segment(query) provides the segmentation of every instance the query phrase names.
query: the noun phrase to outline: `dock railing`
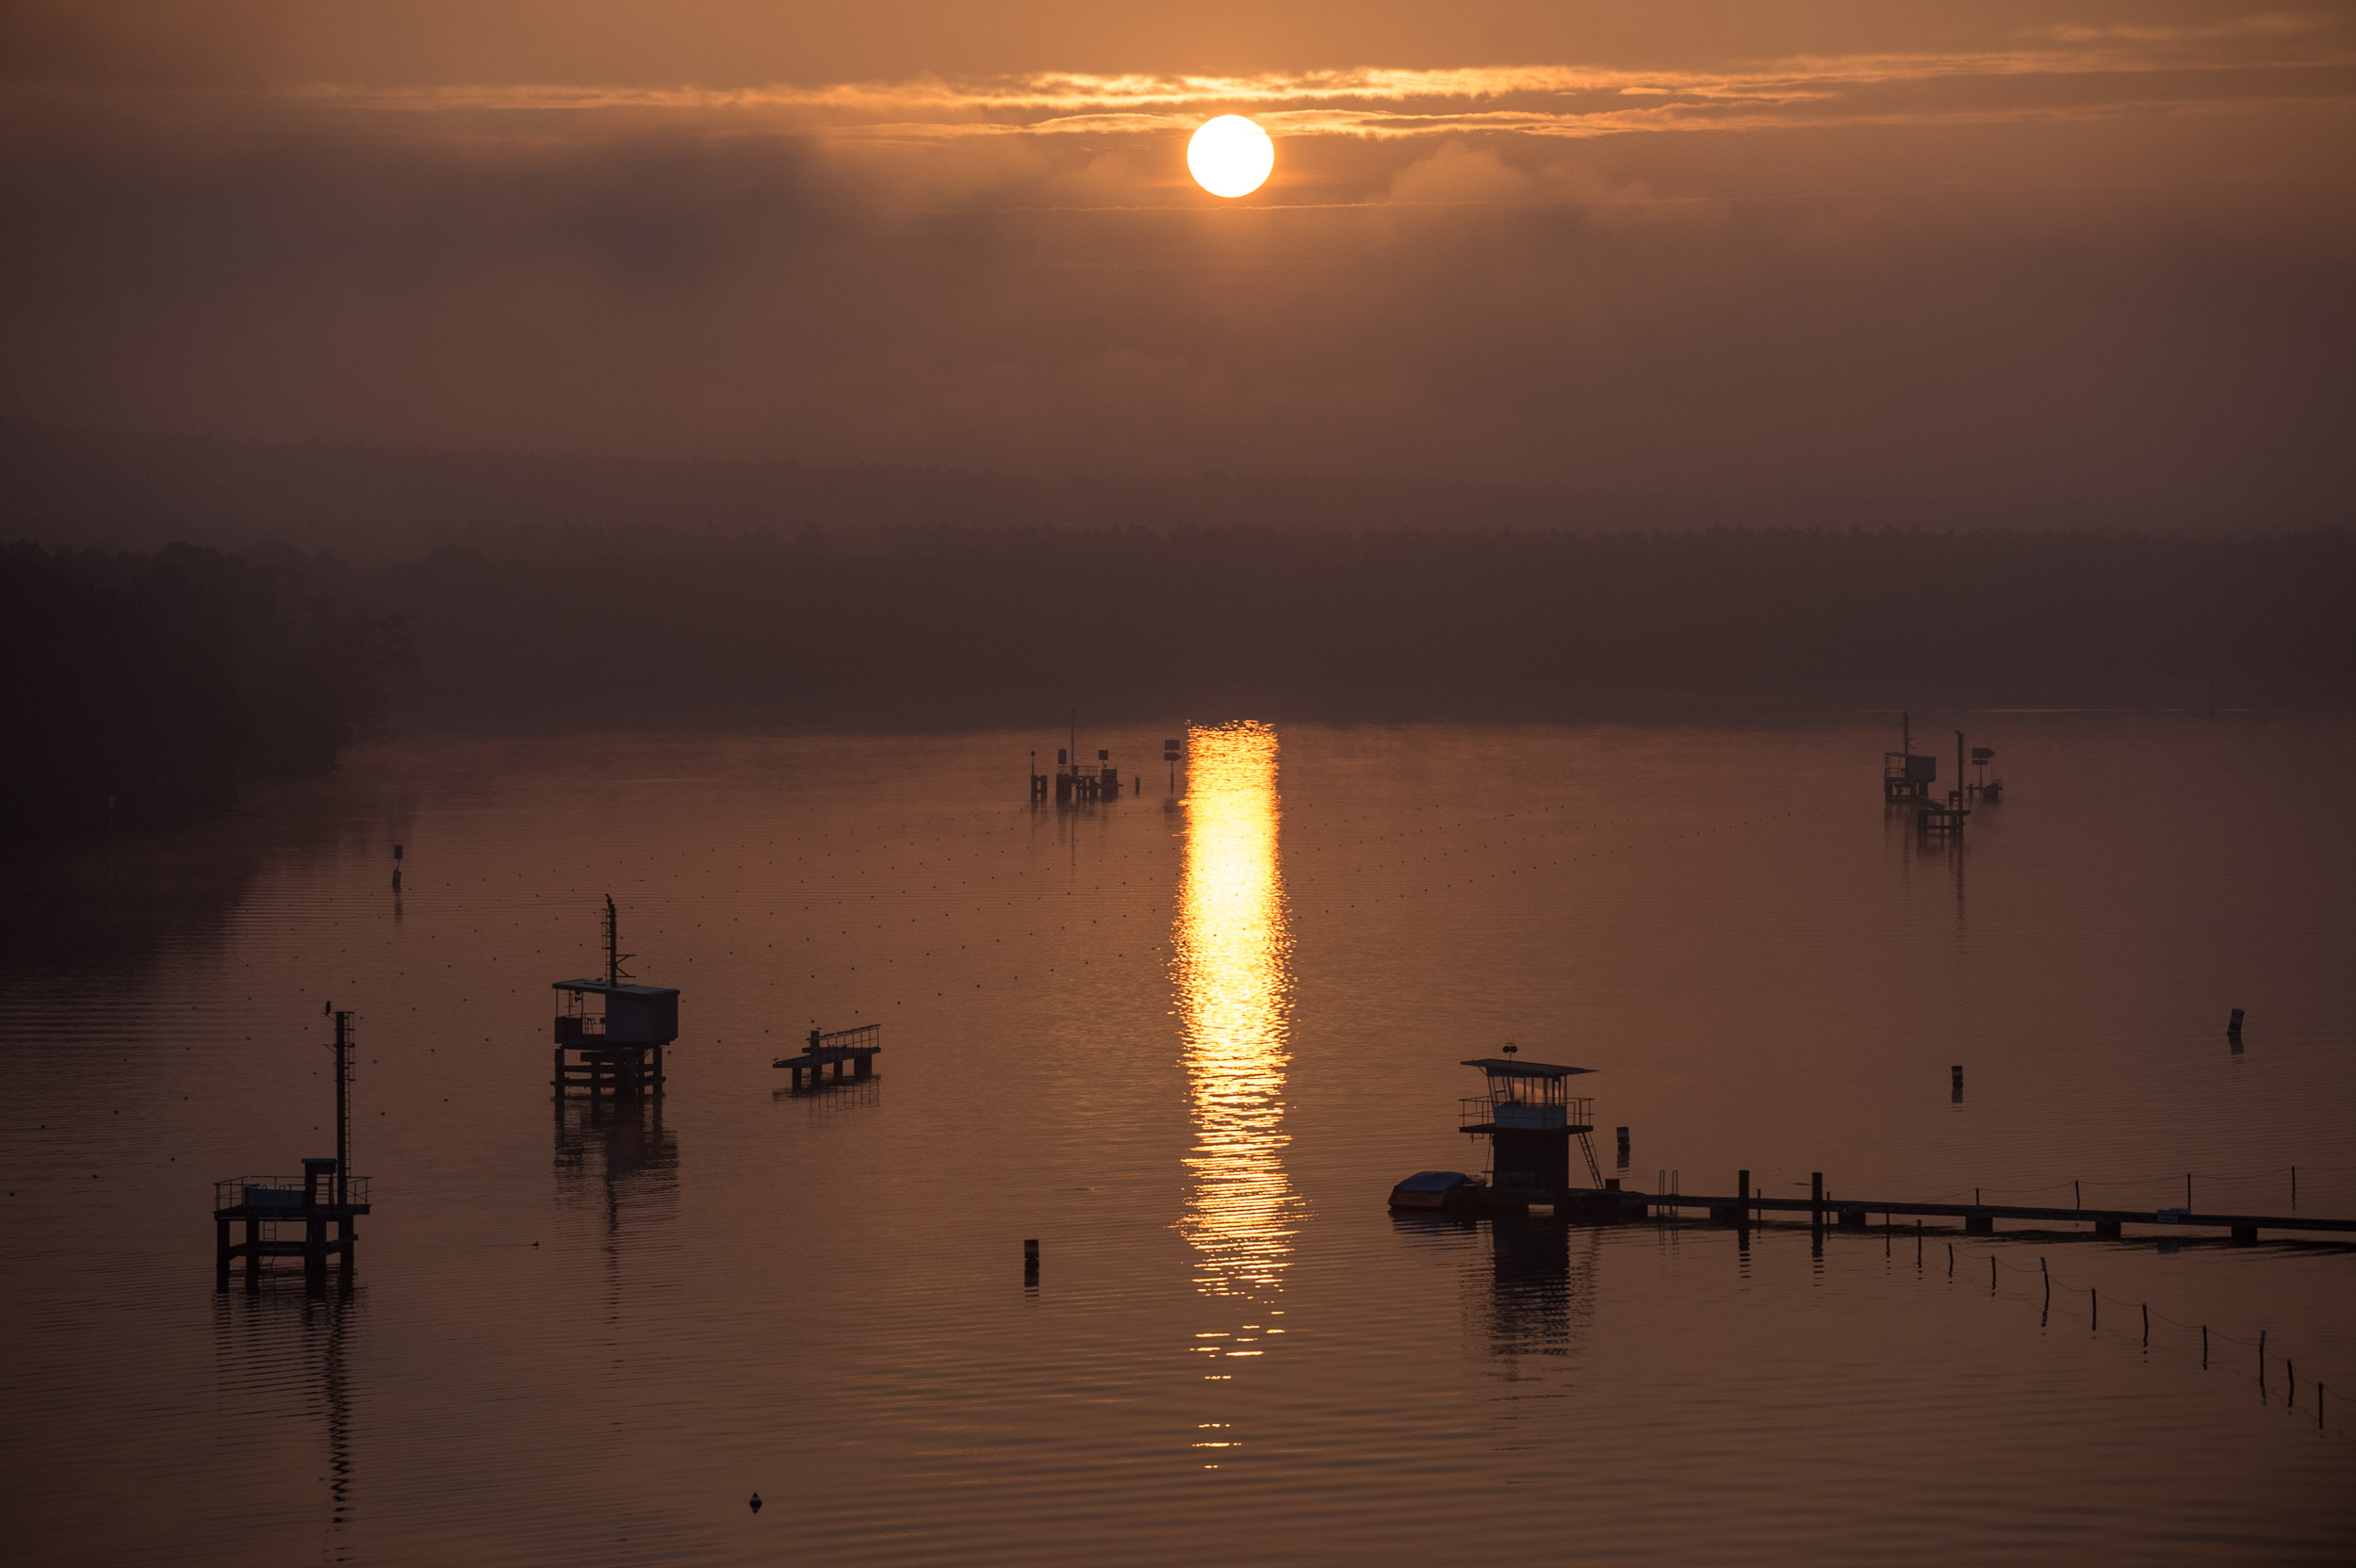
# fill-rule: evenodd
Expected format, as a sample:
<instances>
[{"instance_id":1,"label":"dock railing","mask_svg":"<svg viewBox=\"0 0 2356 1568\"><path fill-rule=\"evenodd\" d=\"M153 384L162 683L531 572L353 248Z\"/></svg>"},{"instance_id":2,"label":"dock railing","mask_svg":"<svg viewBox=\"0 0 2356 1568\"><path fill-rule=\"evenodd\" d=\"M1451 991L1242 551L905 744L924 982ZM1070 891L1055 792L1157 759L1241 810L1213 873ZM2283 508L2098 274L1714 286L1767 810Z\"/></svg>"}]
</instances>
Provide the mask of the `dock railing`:
<instances>
[{"instance_id":1,"label":"dock railing","mask_svg":"<svg viewBox=\"0 0 2356 1568\"><path fill-rule=\"evenodd\" d=\"M248 1175L215 1181L216 1209L244 1208L283 1213L289 1217L300 1217L305 1211L305 1184L303 1178ZM344 1202L365 1205L370 1202L368 1195L370 1177L356 1176L346 1179Z\"/></svg>"},{"instance_id":2,"label":"dock railing","mask_svg":"<svg viewBox=\"0 0 2356 1568\"><path fill-rule=\"evenodd\" d=\"M1504 1096L1478 1095L1460 1099L1460 1128L1485 1126L1506 1129L1565 1130L1575 1127L1593 1127L1592 1097L1568 1097L1550 1102L1512 1099Z\"/></svg>"}]
</instances>

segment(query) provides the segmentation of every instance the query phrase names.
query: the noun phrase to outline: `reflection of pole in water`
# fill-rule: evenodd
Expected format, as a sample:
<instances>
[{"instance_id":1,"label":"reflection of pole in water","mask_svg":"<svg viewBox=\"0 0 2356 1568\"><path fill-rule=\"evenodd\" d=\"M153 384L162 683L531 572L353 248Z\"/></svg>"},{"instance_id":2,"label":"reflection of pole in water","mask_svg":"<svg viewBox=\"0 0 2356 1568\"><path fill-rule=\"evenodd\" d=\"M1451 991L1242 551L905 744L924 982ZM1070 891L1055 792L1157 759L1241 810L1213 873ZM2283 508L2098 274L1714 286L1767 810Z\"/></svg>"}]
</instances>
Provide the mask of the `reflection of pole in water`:
<instances>
[{"instance_id":1,"label":"reflection of pole in water","mask_svg":"<svg viewBox=\"0 0 2356 1568\"><path fill-rule=\"evenodd\" d=\"M350 1364L351 1340L361 1327L366 1294L353 1287L334 1295L267 1293L214 1297L217 1365L224 1397L258 1401L275 1420L295 1413L283 1407L289 1398L300 1399L303 1412L320 1413L326 1458L326 1510L321 1556L330 1560L346 1560L352 1553L341 1538L355 1515L354 1400Z\"/></svg>"},{"instance_id":2,"label":"reflection of pole in water","mask_svg":"<svg viewBox=\"0 0 2356 1568\"><path fill-rule=\"evenodd\" d=\"M351 1412L345 1344L348 1315L354 1309L349 1301L306 1304L305 1323L323 1335L320 1381L324 1396L329 1473L329 1557L337 1555L332 1549L351 1516L352 1478ZM324 1316L324 1325L315 1322L315 1316Z\"/></svg>"}]
</instances>

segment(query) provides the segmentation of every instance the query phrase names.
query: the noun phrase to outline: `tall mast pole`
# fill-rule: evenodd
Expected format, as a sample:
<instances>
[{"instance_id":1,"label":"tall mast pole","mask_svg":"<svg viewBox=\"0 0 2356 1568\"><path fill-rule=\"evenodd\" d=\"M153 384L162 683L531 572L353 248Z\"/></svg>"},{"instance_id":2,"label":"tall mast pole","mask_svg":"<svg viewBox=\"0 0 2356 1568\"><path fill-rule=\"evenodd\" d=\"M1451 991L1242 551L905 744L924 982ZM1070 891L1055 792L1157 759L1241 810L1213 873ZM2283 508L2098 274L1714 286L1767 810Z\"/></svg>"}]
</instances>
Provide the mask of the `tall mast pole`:
<instances>
[{"instance_id":1,"label":"tall mast pole","mask_svg":"<svg viewBox=\"0 0 2356 1568\"><path fill-rule=\"evenodd\" d=\"M340 1205L348 1201L349 1164L349 1102L351 1042L350 1021L353 1014L347 1010L337 1010L333 1013L335 1034L334 1045L335 1069L336 1176L335 1202Z\"/></svg>"}]
</instances>

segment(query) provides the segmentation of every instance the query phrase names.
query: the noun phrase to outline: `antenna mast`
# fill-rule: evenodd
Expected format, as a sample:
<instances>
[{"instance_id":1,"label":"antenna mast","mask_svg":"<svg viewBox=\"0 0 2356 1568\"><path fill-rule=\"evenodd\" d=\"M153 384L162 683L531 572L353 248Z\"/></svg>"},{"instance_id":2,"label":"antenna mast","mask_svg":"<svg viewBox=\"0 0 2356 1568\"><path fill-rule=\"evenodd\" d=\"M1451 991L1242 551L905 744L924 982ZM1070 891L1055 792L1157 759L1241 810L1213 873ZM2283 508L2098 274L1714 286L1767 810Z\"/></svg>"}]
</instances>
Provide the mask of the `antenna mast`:
<instances>
[{"instance_id":1,"label":"antenna mast","mask_svg":"<svg viewBox=\"0 0 2356 1568\"><path fill-rule=\"evenodd\" d=\"M336 1167L335 1201L340 1206L348 1201L350 1168L349 1144L349 1104L354 1045L351 1024L354 1014L349 1010L334 1010L330 1004L330 1010L335 1025L335 1038L330 1046L335 1057L335 1143Z\"/></svg>"},{"instance_id":2,"label":"antenna mast","mask_svg":"<svg viewBox=\"0 0 2356 1568\"><path fill-rule=\"evenodd\" d=\"M607 981L609 985L617 985L630 978L621 967L622 959L635 956L618 953L618 924L615 905L609 892L605 897L604 927L607 963Z\"/></svg>"}]
</instances>

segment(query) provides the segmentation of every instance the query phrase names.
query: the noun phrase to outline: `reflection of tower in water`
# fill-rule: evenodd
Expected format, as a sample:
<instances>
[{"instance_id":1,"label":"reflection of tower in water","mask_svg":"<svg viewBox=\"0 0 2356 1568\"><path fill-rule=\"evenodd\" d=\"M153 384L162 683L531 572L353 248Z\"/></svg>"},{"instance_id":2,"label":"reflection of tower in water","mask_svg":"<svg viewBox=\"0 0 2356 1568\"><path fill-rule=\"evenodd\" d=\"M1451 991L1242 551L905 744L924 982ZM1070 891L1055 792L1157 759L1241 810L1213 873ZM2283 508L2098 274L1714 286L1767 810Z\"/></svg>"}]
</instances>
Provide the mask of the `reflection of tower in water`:
<instances>
[{"instance_id":1,"label":"reflection of tower in water","mask_svg":"<svg viewBox=\"0 0 2356 1568\"><path fill-rule=\"evenodd\" d=\"M1273 1315L1298 1222L1298 1203L1282 1164L1290 988L1289 936L1278 859L1277 736L1265 725L1244 723L1190 732L1185 856L1174 944L1174 967L1196 1141L1186 1160L1191 1181L1180 1230L1196 1251L1198 1288L1208 1297L1235 1298L1242 1310L1234 1323L1197 1336L1208 1378L1227 1377L1230 1360L1263 1354Z\"/></svg>"},{"instance_id":2,"label":"reflection of tower in water","mask_svg":"<svg viewBox=\"0 0 2356 1568\"><path fill-rule=\"evenodd\" d=\"M1500 1217L1490 1223L1491 1271L1482 1310L1493 1353L1500 1358L1573 1355L1585 1337L1592 1319L1593 1279L1600 1249L1600 1233L1595 1227L1573 1227L1555 1220Z\"/></svg>"},{"instance_id":3,"label":"reflection of tower in water","mask_svg":"<svg viewBox=\"0 0 2356 1568\"><path fill-rule=\"evenodd\" d=\"M678 1193L678 1152L676 1135L663 1127L663 1102L659 1096L618 1101L600 1098L584 1101L561 1097L556 1100L554 1160L560 1200L577 1205L596 1204L602 1220L599 1241L607 1277L606 1306L614 1315L622 1310L622 1262L627 1219L666 1217L675 1211Z\"/></svg>"}]
</instances>

